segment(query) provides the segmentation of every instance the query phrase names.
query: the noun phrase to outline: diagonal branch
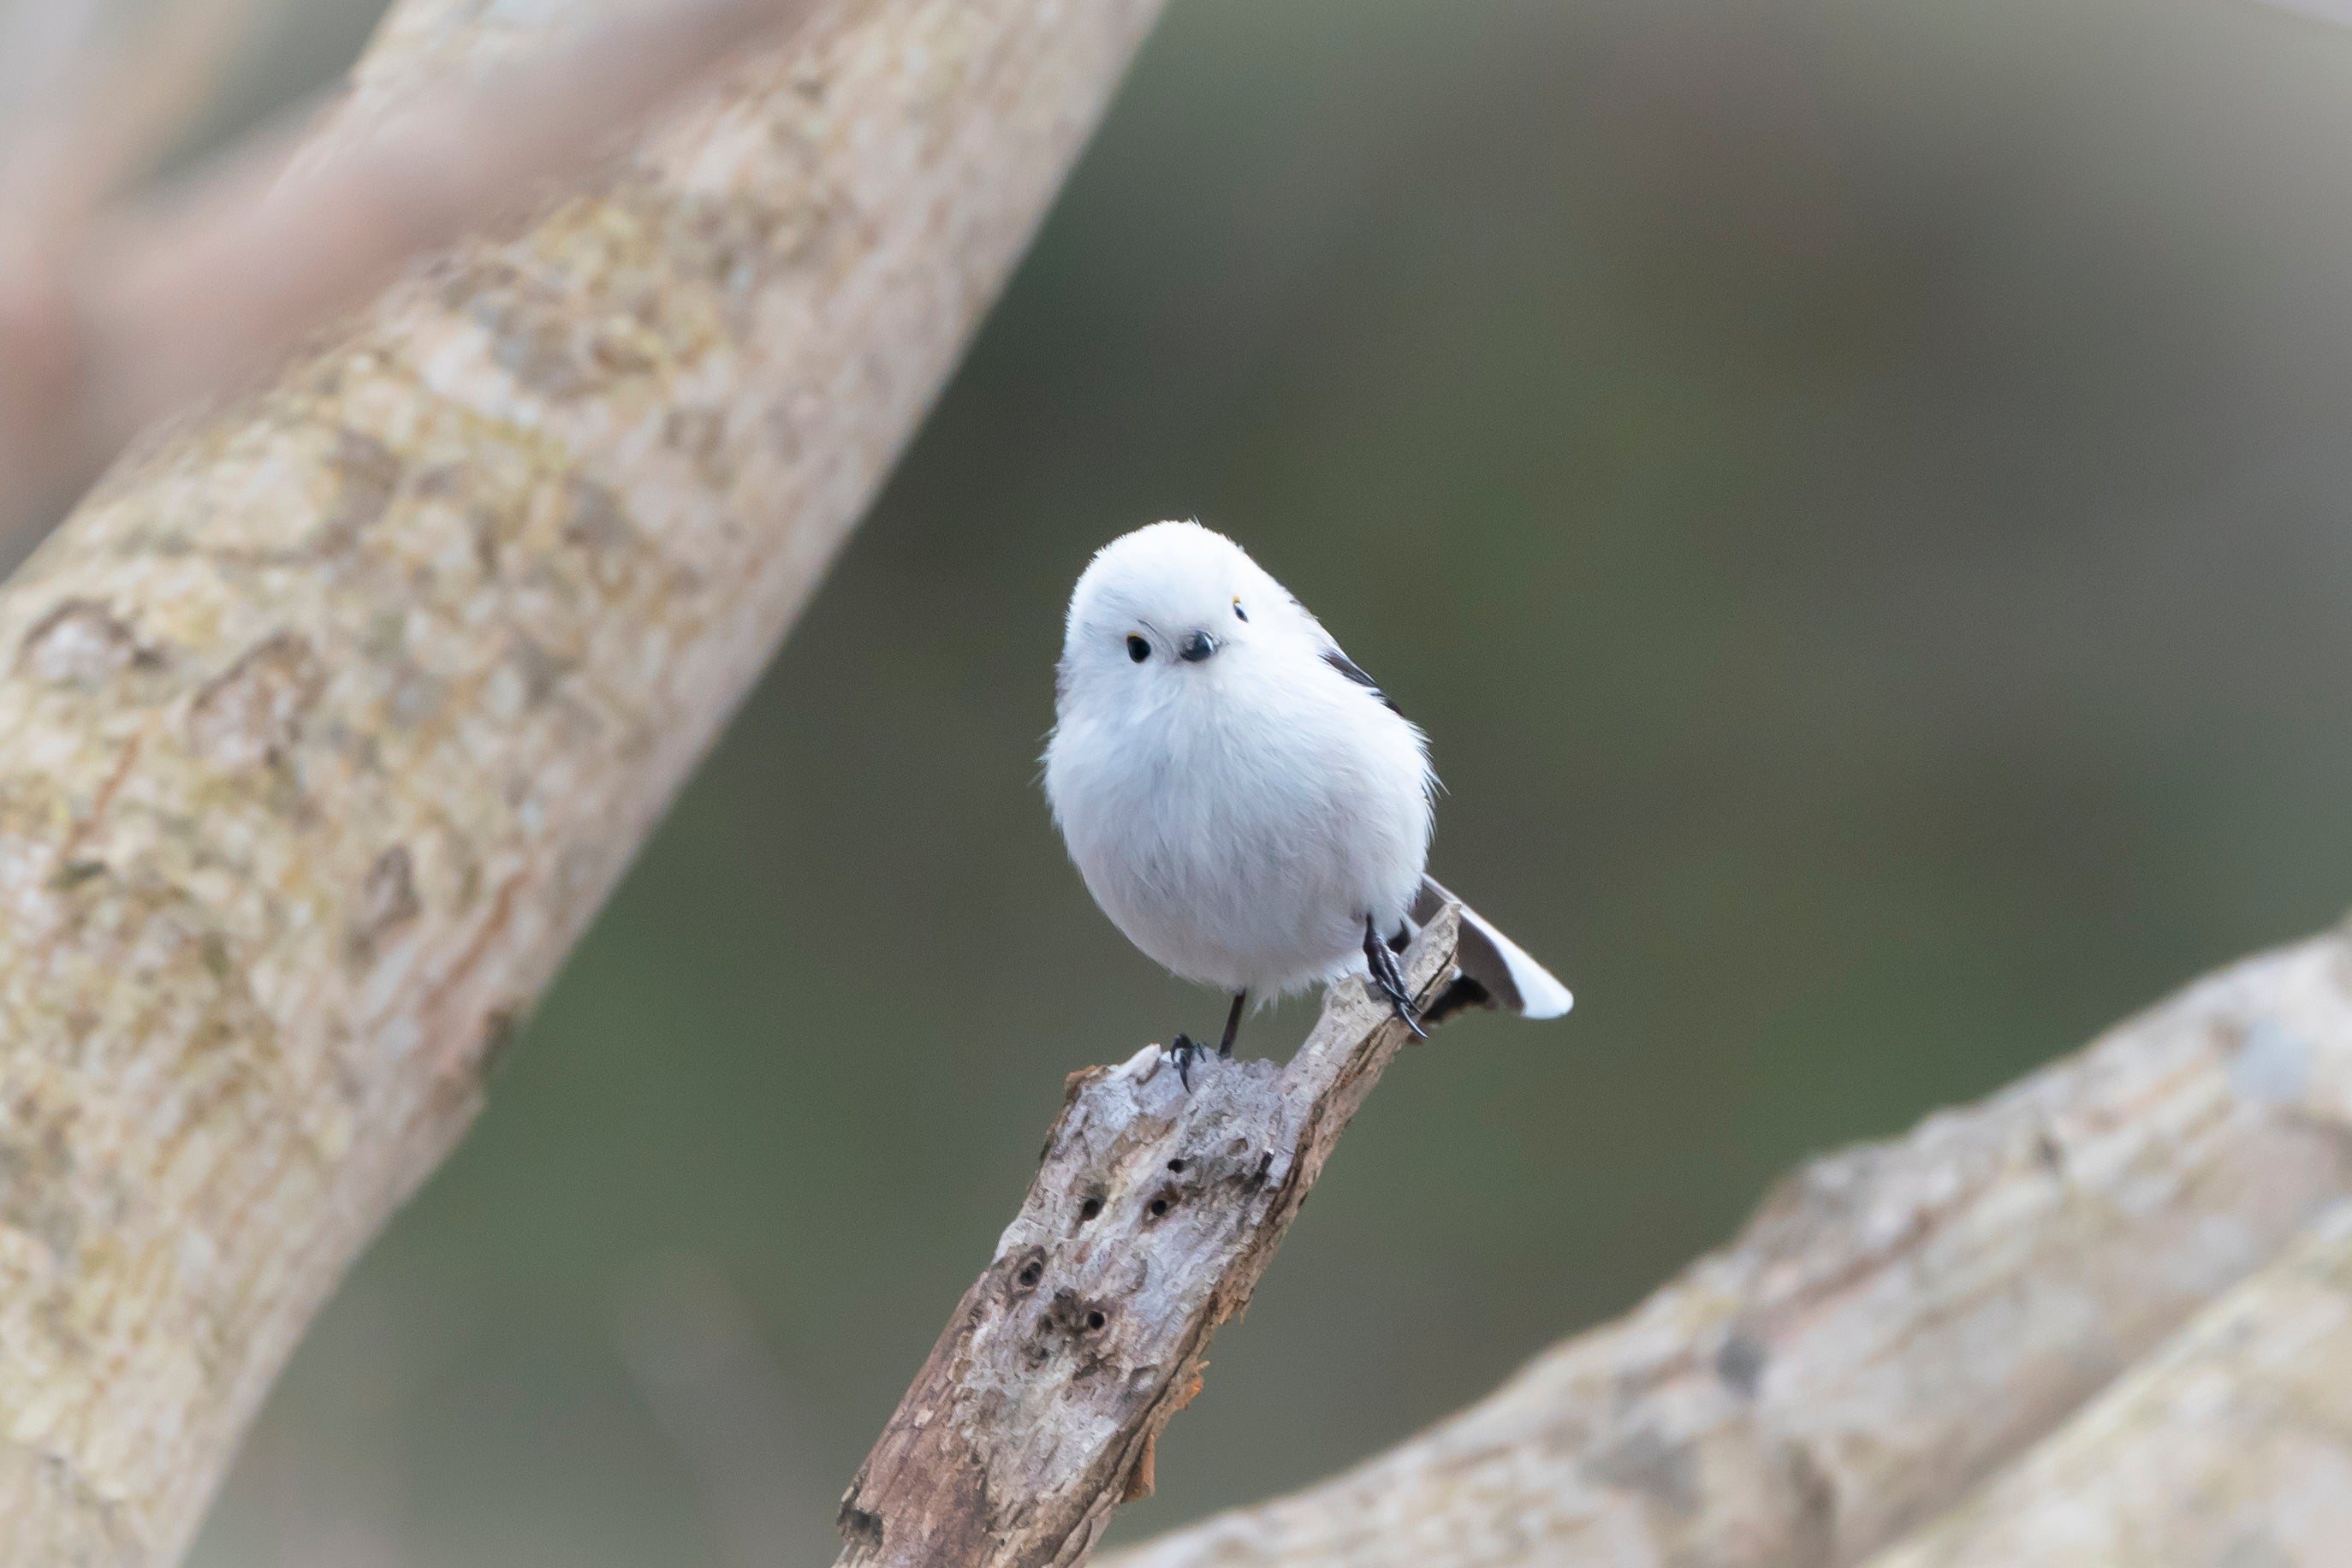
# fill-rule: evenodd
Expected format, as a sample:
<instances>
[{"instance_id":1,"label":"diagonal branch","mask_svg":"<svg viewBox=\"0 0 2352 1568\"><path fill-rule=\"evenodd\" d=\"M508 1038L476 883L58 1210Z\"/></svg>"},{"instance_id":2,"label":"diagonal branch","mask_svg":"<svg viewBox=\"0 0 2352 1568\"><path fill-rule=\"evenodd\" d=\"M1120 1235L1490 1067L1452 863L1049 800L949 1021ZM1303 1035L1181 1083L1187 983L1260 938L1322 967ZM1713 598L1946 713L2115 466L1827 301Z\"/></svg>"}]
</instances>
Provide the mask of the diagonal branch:
<instances>
[{"instance_id":1,"label":"diagonal branch","mask_svg":"<svg viewBox=\"0 0 2352 1568\"><path fill-rule=\"evenodd\" d=\"M1554 1346L1487 1398L1358 1468L1290 1496L1212 1518L1118 1555L1120 1568L1615 1568L1672 1562L1802 1568L1856 1563L1952 1506L2046 1436L2211 1300L2260 1268L2330 1205L2352 1194L2352 932L2341 929L2221 970L1979 1105L1935 1113L1906 1136L1819 1157L1782 1182L1736 1241L1693 1265L1629 1315ZM1901 1563L2027 1563L2053 1558L2003 1552L1993 1531L1980 1553L1945 1548Z\"/></svg>"},{"instance_id":2,"label":"diagonal branch","mask_svg":"<svg viewBox=\"0 0 2352 1568\"><path fill-rule=\"evenodd\" d=\"M1170 1418L1200 1391L1204 1354L1218 1326L1242 1311L1349 1121L1409 1037L1404 1025L1357 981L1332 986L1317 1026L1290 1064L1209 1059L1193 1066L1190 1089L1157 1046L1121 1064L1075 1074L1030 1192L988 1268L970 1289L843 1500L844 1568L1005 1568L1081 1563L1118 1504L1151 1490L1154 1443ZM1400 966L1415 996L1433 999L1454 981L1459 907L1448 905L1428 922Z\"/></svg>"},{"instance_id":3,"label":"diagonal branch","mask_svg":"<svg viewBox=\"0 0 2352 1568\"><path fill-rule=\"evenodd\" d=\"M124 172L172 128L203 79L202 58L234 15L230 0L184 0L155 40L113 68L110 90L76 94L73 115L37 132L0 167L0 531L89 476L144 423L265 370L297 340L364 301L412 258L513 219L553 188L619 150L649 116L757 39L803 21L816 0L633 0L531 30L532 44L446 79L427 75L398 93L367 92L327 121L295 159L285 134L258 134L177 190L118 210L101 206Z\"/></svg>"},{"instance_id":4,"label":"diagonal branch","mask_svg":"<svg viewBox=\"0 0 2352 1568\"><path fill-rule=\"evenodd\" d=\"M159 438L120 468L0 589L0 1565L153 1567L174 1561L278 1367L353 1256L468 1126L491 1062L795 616L945 379L1158 11L1156 0L823 0L805 25L509 240L471 243L409 276L250 395ZM492 17L500 50L582 7L405 0L377 58L430 44L463 77Z\"/></svg>"},{"instance_id":5,"label":"diagonal branch","mask_svg":"<svg viewBox=\"0 0 2352 1568\"><path fill-rule=\"evenodd\" d=\"M2284 1255L2198 1314L2183 1330L1992 1483L1925 1531L1871 1561L1870 1568L1990 1568L2063 1563L2076 1568L2145 1568L2343 1563L2352 1543L2352 1204L2326 1210Z\"/></svg>"}]
</instances>

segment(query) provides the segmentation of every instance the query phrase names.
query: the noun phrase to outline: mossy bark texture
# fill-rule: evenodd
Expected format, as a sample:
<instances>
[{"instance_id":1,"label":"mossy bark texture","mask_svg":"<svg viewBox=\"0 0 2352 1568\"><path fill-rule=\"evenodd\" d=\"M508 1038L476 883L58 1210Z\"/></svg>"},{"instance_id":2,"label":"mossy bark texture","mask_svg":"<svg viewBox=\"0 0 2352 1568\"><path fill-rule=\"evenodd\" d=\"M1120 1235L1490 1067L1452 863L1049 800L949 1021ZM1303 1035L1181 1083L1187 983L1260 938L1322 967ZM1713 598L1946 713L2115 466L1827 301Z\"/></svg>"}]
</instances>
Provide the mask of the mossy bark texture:
<instances>
[{"instance_id":1,"label":"mossy bark texture","mask_svg":"<svg viewBox=\"0 0 2352 1568\"><path fill-rule=\"evenodd\" d=\"M1156 0L830 0L800 30L524 230L425 266L252 396L147 443L0 590L0 1564L164 1564L183 1551L243 1428L310 1314L382 1221L465 1131L494 1057L786 628L950 369L1156 13ZM471 68L579 7L425 0L396 12L362 76L362 101L424 74Z\"/></svg>"}]
</instances>

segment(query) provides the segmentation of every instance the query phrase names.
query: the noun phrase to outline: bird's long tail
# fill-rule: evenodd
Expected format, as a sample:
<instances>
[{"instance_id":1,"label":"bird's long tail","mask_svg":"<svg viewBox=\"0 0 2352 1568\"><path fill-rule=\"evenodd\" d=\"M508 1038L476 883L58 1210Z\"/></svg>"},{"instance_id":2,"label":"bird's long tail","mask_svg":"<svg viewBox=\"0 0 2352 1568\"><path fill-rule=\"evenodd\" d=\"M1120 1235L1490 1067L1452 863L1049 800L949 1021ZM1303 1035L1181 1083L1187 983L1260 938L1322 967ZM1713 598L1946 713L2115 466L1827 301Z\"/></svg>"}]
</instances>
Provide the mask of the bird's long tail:
<instances>
[{"instance_id":1,"label":"bird's long tail","mask_svg":"<svg viewBox=\"0 0 2352 1568\"><path fill-rule=\"evenodd\" d=\"M1461 907L1461 932L1455 963L1462 973L1486 989L1496 1006L1537 1020L1566 1015L1574 1002L1570 991L1526 952L1433 879L1424 877L1421 891L1409 915L1416 926L1424 923L1450 900Z\"/></svg>"}]
</instances>

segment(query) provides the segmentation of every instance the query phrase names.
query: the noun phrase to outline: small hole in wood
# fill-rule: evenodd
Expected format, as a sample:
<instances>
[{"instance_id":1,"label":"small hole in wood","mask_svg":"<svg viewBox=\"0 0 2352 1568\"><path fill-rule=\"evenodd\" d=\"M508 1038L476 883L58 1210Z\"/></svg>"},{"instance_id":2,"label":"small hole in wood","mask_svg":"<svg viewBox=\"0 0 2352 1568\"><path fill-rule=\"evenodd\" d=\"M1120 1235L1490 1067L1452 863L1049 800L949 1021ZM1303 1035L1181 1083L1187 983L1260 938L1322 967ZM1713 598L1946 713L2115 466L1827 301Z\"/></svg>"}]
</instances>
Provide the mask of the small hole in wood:
<instances>
[{"instance_id":1,"label":"small hole in wood","mask_svg":"<svg viewBox=\"0 0 2352 1568\"><path fill-rule=\"evenodd\" d=\"M1163 1216L1169 1210L1171 1203L1165 1195L1153 1199L1149 1205L1149 1212L1153 1218Z\"/></svg>"},{"instance_id":2,"label":"small hole in wood","mask_svg":"<svg viewBox=\"0 0 2352 1568\"><path fill-rule=\"evenodd\" d=\"M1172 1173L1181 1173L1186 1167L1186 1161L1181 1157L1171 1159L1167 1162L1166 1168Z\"/></svg>"},{"instance_id":3,"label":"small hole in wood","mask_svg":"<svg viewBox=\"0 0 2352 1568\"><path fill-rule=\"evenodd\" d=\"M1105 1327L1107 1321L1106 1315L1101 1310L1097 1310L1089 1312L1086 1320L1087 1328L1091 1331L1098 1331Z\"/></svg>"},{"instance_id":4,"label":"small hole in wood","mask_svg":"<svg viewBox=\"0 0 2352 1568\"><path fill-rule=\"evenodd\" d=\"M1090 1196L1083 1202L1079 1213L1082 1221L1090 1220L1099 1215L1104 1205L1101 1198Z\"/></svg>"},{"instance_id":5,"label":"small hole in wood","mask_svg":"<svg viewBox=\"0 0 2352 1568\"><path fill-rule=\"evenodd\" d=\"M1019 1282L1025 1287L1034 1287L1042 1279L1042 1263L1033 1259L1020 1270L1018 1276Z\"/></svg>"}]
</instances>

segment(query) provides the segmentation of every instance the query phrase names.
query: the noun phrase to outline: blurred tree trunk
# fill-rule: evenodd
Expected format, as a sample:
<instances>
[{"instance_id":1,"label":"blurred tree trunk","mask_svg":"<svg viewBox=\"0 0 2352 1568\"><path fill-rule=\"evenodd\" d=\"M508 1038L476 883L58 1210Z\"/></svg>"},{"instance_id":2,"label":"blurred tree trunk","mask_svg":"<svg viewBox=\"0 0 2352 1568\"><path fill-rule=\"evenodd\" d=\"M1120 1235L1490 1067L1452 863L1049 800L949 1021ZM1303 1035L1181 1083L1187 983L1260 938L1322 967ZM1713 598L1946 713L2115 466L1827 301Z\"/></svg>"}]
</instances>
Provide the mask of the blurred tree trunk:
<instances>
[{"instance_id":1,"label":"blurred tree trunk","mask_svg":"<svg viewBox=\"0 0 2352 1568\"><path fill-rule=\"evenodd\" d=\"M483 1073L794 616L950 370L1154 16L1157 0L841 0L511 243L478 244L419 271L251 398L148 442L0 592L0 1563L168 1563L183 1551L244 1426L310 1316L386 1215L447 1152L477 1110ZM366 69L364 96L532 44L548 8L415 0L390 22Z\"/></svg>"},{"instance_id":2,"label":"blurred tree trunk","mask_svg":"<svg viewBox=\"0 0 2352 1568\"><path fill-rule=\"evenodd\" d=\"M2282 1258L2231 1291L2005 1475L1928 1531L1874 1561L1874 1568L1992 1568L2059 1563L2131 1568L2342 1563L2352 1559L2352 1205L2337 1205Z\"/></svg>"},{"instance_id":3,"label":"blurred tree trunk","mask_svg":"<svg viewBox=\"0 0 2352 1568\"><path fill-rule=\"evenodd\" d=\"M1118 1568L1507 1568L1676 1564L1812 1568L1856 1562L1976 1495L1884 1568L2343 1563L2352 1531L2352 1221L2329 1206L2352 1194L2352 943L2341 931L2234 965L1976 1108L1935 1114L1906 1138L1820 1159L1784 1181L1734 1244L1697 1263L1629 1316L1550 1350L1490 1397L1358 1468L1287 1498L1213 1518L1116 1557ZM2307 1242L2272 1263L2309 1226Z\"/></svg>"}]
</instances>

